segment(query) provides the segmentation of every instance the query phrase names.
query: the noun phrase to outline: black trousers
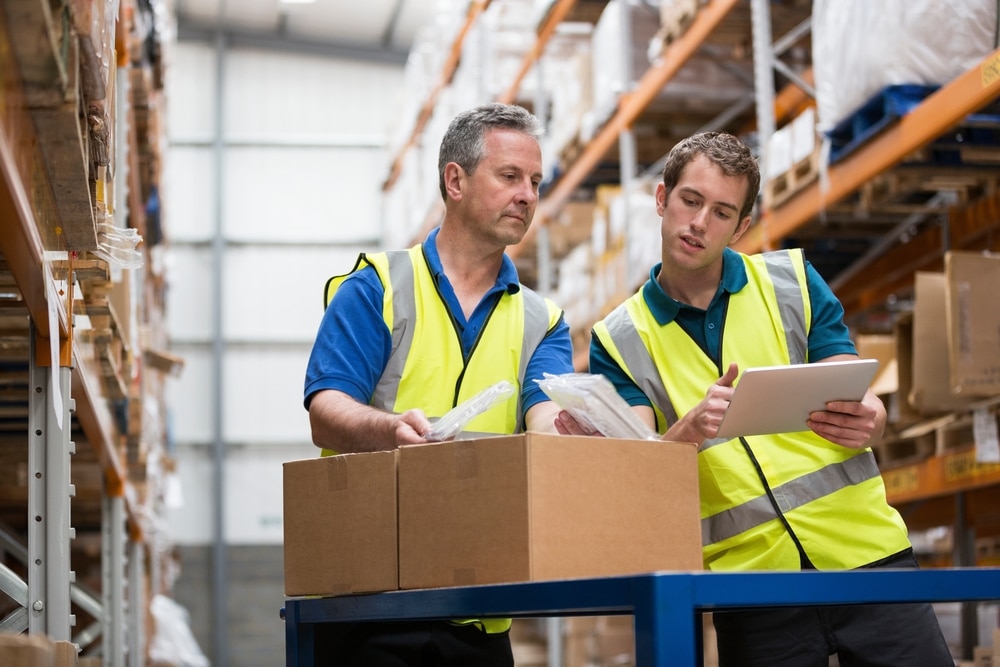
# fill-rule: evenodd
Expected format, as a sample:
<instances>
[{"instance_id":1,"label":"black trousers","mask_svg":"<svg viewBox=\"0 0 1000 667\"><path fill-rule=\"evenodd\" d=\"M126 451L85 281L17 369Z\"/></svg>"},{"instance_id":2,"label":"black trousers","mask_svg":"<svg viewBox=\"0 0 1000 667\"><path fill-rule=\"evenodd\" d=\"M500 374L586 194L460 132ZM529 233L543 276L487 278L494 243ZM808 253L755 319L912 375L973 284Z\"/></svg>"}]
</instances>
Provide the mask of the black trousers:
<instances>
[{"instance_id":1,"label":"black trousers","mask_svg":"<svg viewBox=\"0 0 1000 667\"><path fill-rule=\"evenodd\" d=\"M508 633L489 634L474 626L457 625L442 621L413 621L409 622L378 622L339 624L317 629L315 642L316 658L315 663L324 667L513 667L513 656Z\"/></svg>"},{"instance_id":2,"label":"black trousers","mask_svg":"<svg viewBox=\"0 0 1000 667\"><path fill-rule=\"evenodd\" d=\"M751 611L718 612L712 615L716 630L720 667L828 667L830 656L836 654L841 667L954 667L954 662L931 605L927 603L769 608ZM912 551L908 550L878 565L893 568L918 567Z\"/></svg>"}]
</instances>

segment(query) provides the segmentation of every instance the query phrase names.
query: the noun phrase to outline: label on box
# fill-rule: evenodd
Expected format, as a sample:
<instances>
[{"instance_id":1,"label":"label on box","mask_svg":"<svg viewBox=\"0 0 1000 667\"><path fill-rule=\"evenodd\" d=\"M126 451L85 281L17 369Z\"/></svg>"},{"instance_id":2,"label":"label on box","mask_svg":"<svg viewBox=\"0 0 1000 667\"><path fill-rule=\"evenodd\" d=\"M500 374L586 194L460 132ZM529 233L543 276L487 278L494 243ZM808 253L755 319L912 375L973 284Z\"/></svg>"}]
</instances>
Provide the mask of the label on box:
<instances>
[{"instance_id":1,"label":"label on box","mask_svg":"<svg viewBox=\"0 0 1000 667\"><path fill-rule=\"evenodd\" d=\"M998 437L998 430L997 417L990 408L981 408L974 411L973 416L973 428L976 453L976 459L978 463L1000 463L1000 437Z\"/></svg>"}]
</instances>

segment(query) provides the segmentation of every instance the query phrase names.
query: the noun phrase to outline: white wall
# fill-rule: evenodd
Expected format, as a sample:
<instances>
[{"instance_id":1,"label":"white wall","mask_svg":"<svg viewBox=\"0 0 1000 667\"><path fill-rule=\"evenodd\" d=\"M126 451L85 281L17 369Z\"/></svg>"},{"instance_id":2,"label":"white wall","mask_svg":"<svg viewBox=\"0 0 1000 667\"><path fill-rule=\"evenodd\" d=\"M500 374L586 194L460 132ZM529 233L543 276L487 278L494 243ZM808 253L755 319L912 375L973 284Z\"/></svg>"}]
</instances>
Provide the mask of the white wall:
<instances>
[{"instance_id":1,"label":"white wall","mask_svg":"<svg viewBox=\"0 0 1000 667\"><path fill-rule=\"evenodd\" d=\"M227 50L220 68L213 45L180 42L172 47L167 69L167 133L162 198L167 249L167 329L172 351L186 359L181 377L168 383L166 391L184 504L169 513L169 530L179 544L203 544L212 541L213 449L217 430L226 446L224 475L225 535L228 542L281 543L281 463L315 455L302 398L305 365L322 313L322 290L327 277L350 270L359 251L380 249L383 237L381 187L388 173L386 137L396 120L404 70L399 66L241 49ZM221 378L215 378L215 334L222 343ZM219 99L221 103L222 136L214 136ZM221 405L215 405L215 383L220 382ZM221 281L221 303L216 303L216 277ZM221 257L213 241L221 234Z\"/></svg>"}]
</instances>

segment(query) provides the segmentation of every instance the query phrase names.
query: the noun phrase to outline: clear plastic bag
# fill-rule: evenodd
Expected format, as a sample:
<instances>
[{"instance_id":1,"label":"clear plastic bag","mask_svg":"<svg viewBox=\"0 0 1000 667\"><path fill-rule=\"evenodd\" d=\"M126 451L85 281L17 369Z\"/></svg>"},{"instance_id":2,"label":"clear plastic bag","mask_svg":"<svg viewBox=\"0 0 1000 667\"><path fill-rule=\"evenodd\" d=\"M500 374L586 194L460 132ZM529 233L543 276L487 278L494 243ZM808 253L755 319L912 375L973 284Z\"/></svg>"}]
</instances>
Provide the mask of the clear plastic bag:
<instances>
[{"instance_id":1,"label":"clear plastic bag","mask_svg":"<svg viewBox=\"0 0 1000 667\"><path fill-rule=\"evenodd\" d=\"M483 390L450 410L432 425L432 429L425 434L425 438L430 441L445 441L453 438L463 431L466 425L473 419L513 395L515 387L511 382L504 380Z\"/></svg>"},{"instance_id":2,"label":"clear plastic bag","mask_svg":"<svg viewBox=\"0 0 1000 667\"><path fill-rule=\"evenodd\" d=\"M112 224L101 222L98 226L98 247L93 253L108 262L125 269L138 268L143 266L144 260L142 252L137 250L137 246L142 242L142 238L134 228L119 228Z\"/></svg>"},{"instance_id":3,"label":"clear plastic bag","mask_svg":"<svg viewBox=\"0 0 1000 667\"><path fill-rule=\"evenodd\" d=\"M544 379L536 381L549 398L575 418L585 430L614 438L656 440L659 436L638 417L616 391L610 381L602 375L579 373L569 373L560 375L545 374Z\"/></svg>"}]
</instances>

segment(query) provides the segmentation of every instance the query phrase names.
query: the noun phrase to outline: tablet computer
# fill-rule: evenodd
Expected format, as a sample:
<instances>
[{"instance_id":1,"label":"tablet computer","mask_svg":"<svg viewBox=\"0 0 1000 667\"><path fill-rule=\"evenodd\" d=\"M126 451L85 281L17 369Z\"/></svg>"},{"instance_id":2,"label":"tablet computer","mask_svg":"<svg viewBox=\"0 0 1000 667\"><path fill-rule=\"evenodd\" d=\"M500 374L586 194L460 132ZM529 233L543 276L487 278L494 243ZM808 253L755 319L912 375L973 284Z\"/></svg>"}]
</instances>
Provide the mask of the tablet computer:
<instances>
[{"instance_id":1,"label":"tablet computer","mask_svg":"<svg viewBox=\"0 0 1000 667\"><path fill-rule=\"evenodd\" d=\"M745 370L737 382L730 404L723 418L717 437L723 438L804 431L808 429L806 422L810 413L824 409L827 402L837 400L860 401L873 379L879 363L874 359L852 360L751 368Z\"/></svg>"}]
</instances>

